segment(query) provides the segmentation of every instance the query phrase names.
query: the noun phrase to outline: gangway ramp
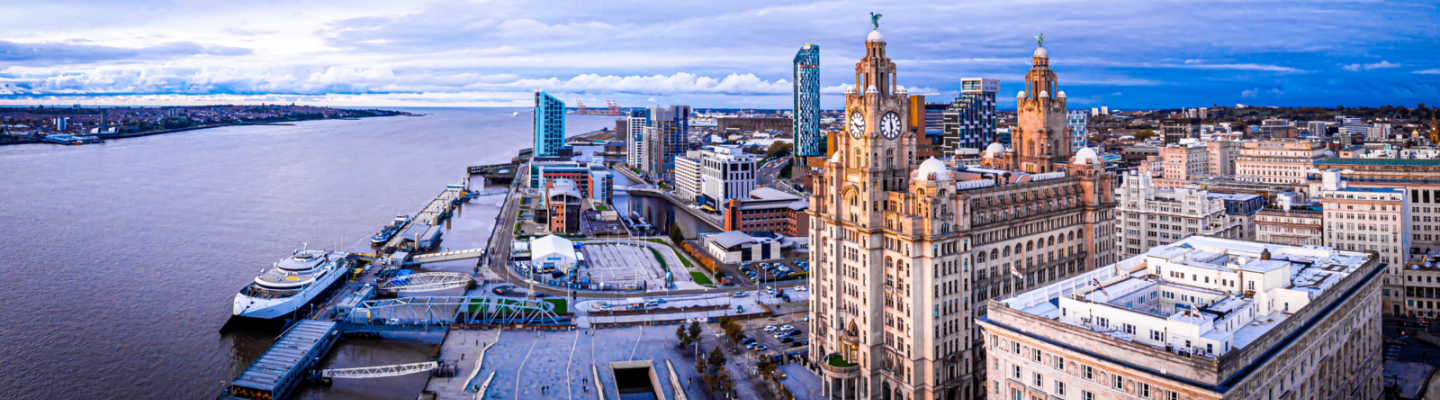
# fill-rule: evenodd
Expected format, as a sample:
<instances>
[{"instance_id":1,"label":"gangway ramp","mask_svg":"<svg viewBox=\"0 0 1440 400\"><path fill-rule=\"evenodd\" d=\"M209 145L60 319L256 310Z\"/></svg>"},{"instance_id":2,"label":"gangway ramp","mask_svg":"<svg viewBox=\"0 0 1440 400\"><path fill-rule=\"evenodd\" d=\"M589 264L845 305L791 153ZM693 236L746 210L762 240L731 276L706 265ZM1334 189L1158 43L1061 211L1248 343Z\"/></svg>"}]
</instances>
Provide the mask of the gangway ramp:
<instances>
[{"instance_id":1,"label":"gangway ramp","mask_svg":"<svg viewBox=\"0 0 1440 400\"><path fill-rule=\"evenodd\" d=\"M395 365L334 369L320 370L317 375L323 378L348 379L377 378L399 376L434 370L440 367L438 360L429 362Z\"/></svg>"},{"instance_id":2,"label":"gangway ramp","mask_svg":"<svg viewBox=\"0 0 1440 400\"><path fill-rule=\"evenodd\" d=\"M275 344L227 387L221 399L285 399L306 376L307 371L312 367L329 351L341 334L335 322L314 320L301 320L283 334Z\"/></svg>"},{"instance_id":3,"label":"gangway ramp","mask_svg":"<svg viewBox=\"0 0 1440 400\"><path fill-rule=\"evenodd\" d=\"M479 258L484 255L486 249L482 249L457 250L438 253L433 253L413 256L410 263L417 264L434 263L439 262Z\"/></svg>"},{"instance_id":4,"label":"gangway ramp","mask_svg":"<svg viewBox=\"0 0 1440 400\"><path fill-rule=\"evenodd\" d=\"M468 286L473 279L467 273L449 272L427 272L396 277L380 284L380 290L388 292L417 292L441 290Z\"/></svg>"}]
</instances>

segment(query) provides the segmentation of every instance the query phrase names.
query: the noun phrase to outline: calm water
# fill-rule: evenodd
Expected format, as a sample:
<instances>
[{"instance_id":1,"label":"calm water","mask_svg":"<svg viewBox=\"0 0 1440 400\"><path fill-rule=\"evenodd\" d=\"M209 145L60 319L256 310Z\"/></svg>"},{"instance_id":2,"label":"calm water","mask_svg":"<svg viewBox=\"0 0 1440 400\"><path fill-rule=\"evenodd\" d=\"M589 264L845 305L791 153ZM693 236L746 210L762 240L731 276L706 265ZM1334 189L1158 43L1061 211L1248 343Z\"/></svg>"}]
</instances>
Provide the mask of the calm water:
<instances>
[{"instance_id":1,"label":"calm water","mask_svg":"<svg viewBox=\"0 0 1440 400\"><path fill-rule=\"evenodd\" d=\"M0 146L0 280L0 398L214 398L222 380L232 379L270 346L276 333L243 331L220 334L235 293L264 268L309 241L311 247L368 250L368 236L398 214L413 214L447 184L459 182L467 165L506 162L529 143L531 123L524 110L515 118L509 109L415 109L430 116L303 122L292 125L218 128L74 147L32 145ZM436 350L437 336L388 340L346 339L325 362L338 367L422 362ZM303 387L298 398L413 398L425 383L424 375L363 381L338 381L330 388ZM445 239L444 247L470 248L484 242L495 212L494 204L469 205ZM566 116L572 134L614 125L612 116Z\"/></svg>"}]
</instances>

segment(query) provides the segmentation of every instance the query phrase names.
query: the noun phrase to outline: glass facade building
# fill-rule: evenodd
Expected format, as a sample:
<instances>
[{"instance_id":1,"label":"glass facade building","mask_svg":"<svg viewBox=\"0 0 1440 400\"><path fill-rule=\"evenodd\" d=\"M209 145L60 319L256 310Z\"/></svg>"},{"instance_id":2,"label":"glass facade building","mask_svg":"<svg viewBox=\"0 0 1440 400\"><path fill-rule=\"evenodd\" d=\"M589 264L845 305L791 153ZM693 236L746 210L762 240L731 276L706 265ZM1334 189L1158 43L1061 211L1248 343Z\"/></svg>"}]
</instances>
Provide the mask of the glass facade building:
<instances>
[{"instance_id":1,"label":"glass facade building","mask_svg":"<svg viewBox=\"0 0 1440 400\"><path fill-rule=\"evenodd\" d=\"M535 93L534 114L534 157L545 157L558 156L564 146L565 115L566 107L564 102L538 89Z\"/></svg>"},{"instance_id":2,"label":"glass facade building","mask_svg":"<svg viewBox=\"0 0 1440 400\"><path fill-rule=\"evenodd\" d=\"M666 181L674 181L674 158L688 150L689 145L688 136L689 121L691 110L689 106L679 105L650 109L650 128L654 135L646 139L652 143L645 143L651 151L650 159L647 163L651 175Z\"/></svg>"},{"instance_id":3,"label":"glass facade building","mask_svg":"<svg viewBox=\"0 0 1440 400\"><path fill-rule=\"evenodd\" d=\"M1077 151L1082 148L1087 147L1087 137L1088 135L1087 128L1089 112L1085 110L1074 110L1067 113L1067 123L1072 135L1072 150Z\"/></svg>"},{"instance_id":4,"label":"glass facade building","mask_svg":"<svg viewBox=\"0 0 1440 400\"><path fill-rule=\"evenodd\" d=\"M819 46L808 42L794 57L793 134L796 139L795 154L799 156L826 156L826 138L820 130L820 111Z\"/></svg>"},{"instance_id":5,"label":"glass facade building","mask_svg":"<svg viewBox=\"0 0 1440 400\"><path fill-rule=\"evenodd\" d=\"M942 144L947 155L953 155L959 148L969 148L982 150L989 144L999 140L996 134L996 95L999 89L999 79L967 78L962 80L962 91L942 114L942 125L943 135Z\"/></svg>"}]
</instances>

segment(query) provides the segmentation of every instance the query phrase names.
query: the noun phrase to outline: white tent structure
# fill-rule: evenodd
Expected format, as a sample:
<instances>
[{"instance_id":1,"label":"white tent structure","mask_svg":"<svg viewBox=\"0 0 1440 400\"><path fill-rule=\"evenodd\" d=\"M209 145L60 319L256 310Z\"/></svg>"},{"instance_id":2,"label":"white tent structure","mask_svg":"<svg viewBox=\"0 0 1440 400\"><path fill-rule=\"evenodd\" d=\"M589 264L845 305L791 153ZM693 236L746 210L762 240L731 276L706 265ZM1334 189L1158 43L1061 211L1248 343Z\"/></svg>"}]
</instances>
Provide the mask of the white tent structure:
<instances>
[{"instance_id":1,"label":"white tent structure","mask_svg":"<svg viewBox=\"0 0 1440 400\"><path fill-rule=\"evenodd\" d=\"M563 271L576 265L576 252L572 241L553 235L548 235L531 241L530 246L533 265L542 270L552 267L558 270Z\"/></svg>"}]
</instances>

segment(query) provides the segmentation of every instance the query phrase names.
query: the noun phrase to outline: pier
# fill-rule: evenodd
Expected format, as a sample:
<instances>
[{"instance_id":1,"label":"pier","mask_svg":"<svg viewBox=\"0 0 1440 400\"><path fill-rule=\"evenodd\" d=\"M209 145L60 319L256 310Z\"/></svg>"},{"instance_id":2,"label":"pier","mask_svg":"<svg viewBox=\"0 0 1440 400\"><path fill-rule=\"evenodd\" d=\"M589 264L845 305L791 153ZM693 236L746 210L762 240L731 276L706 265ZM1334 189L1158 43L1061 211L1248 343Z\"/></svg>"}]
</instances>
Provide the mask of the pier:
<instances>
[{"instance_id":1,"label":"pier","mask_svg":"<svg viewBox=\"0 0 1440 400\"><path fill-rule=\"evenodd\" d=\"M233 382L229 386L220 399L245 399L260 400L285 399L302 379L306 377L309 371L331 348L338 339L341 333L334 321L302 320L284 333L275 344Z\"/></svg>"}]
</instances>

